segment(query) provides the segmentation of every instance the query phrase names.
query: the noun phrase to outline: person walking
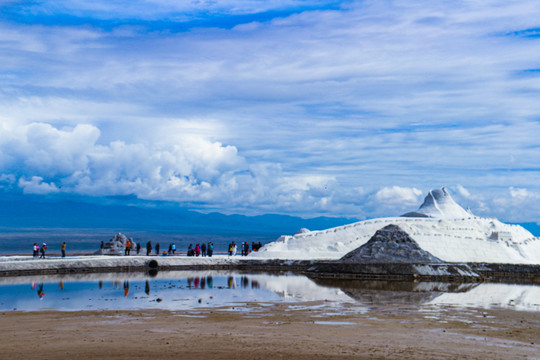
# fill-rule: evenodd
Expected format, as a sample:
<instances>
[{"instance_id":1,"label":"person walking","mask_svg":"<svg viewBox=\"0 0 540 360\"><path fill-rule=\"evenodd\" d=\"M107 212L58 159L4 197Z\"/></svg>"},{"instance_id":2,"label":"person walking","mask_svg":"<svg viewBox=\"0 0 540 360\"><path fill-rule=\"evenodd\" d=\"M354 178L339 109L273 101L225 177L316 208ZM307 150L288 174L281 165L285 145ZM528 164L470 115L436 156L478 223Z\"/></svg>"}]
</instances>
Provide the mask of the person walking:
<instances>
[{"instance_id":1,"label":"person walking","mask_svg":"<svg viewBox=\"0 0 540 360\"><path fill-rule=\"evenodd\" d=\"M234 241L232 244L232 256L236 256L237 252L237 246Z\"/></svg>"},{"instance_id":2,"label":"person walking","mask_svg":"<svg viewBox=\"0 0 540 360\"><path fill-rule=\"evenodd\" d=\"M156 254L159 255L160 250L160 246L159 241L156 245L156 249L155 247L156 251Z\"/></svg>"},{"instance_id":3,"label":"person walking","mask_svg":"<svg viewBox=\"0 0 540 360\"><path fill-rule=\"evenodd\" d=\"M139 255L141 248L141 247L140 243L137 243L136 248L136 254Z\"/></svg>"},{"instance_id":4,"label":"person walking","mask_svg":"<svg viewBox=\"0 0 540 360\"><path fill-rule=\"evenodd\" d=\"M45 259L46 253L47 248L48 250L48 245L47 247L46 243L43 243L40 249L41 254L40 257L41 258Z\"/></svg>"},{"instance_id":5,"label":"person walking","mask_svg":"<svg viewBox=\"0 0 540 360\"><path fill-rule=\"evenodd\" d=\"M39 254L39 245L36 243L34 243L33 248L33 256L34 258L38 256Z\"/></svg>"},{"instance_id":6,"label":"person walking","mask_svg":"<svg viewBox=\"0 0 540 360\"><path fill-rule=\"evenodd\" d=\"M206 257L207 253L207 248L206 243L203 242L201 248L201 252L203 257Z\"/></svg>"},{"instance_id":7,"label":"person walking","mask_svg":"<svg viewBox=\"0 0 540 360\"><path fill-rule=\"evenodd\" d=\"M172 253L175 254L176 250L176 246L174 242L172 245Z\"/></svg>"},{"instance_id":8,"label":"person walking","mask_svg":"<svg viewBox=\"0 0 540 360\"><path fill-rule=\"evenodd\" d=\"M195 252L195 256L197 257L199 256L201 251L200 247L201 246L197 243L194 250Z\"/></svg>"},{"instance_id":9,"label":"person walking","mask_svg":"<svg viewBox=\"0 0 540 360\"><path fill-rule=\"evenodd\" d=\"M61 256L63 259L66 255L66 244L64 241L61 245L61 252L62 254Z\"/></svg>"},{"instance_id":10,"label":"person walking","mask_svg":"<svg viewBox=\"0 0 540 360\"><path fill-rule=\"evenodd\" d=\"M125 246L125 255L128 256L130 255L131 243L132 242L128 239Z\"/></svg>"},{"instance_id":11,"label":"person walking","mask_svg":"<svg viewBox=\"0 0 540 360\"><path fill-rule=\"evenodd\" d=\"M214 246L212 242L209 242L208 245L208 256L211 257L212 257L213 253L213 250Z\"/></svg>"},{"instance_id":12,"label":"person walking","mask_svg":"<svg viewBox=\"0 0 540 360\"><path fill-rule=\"evenodd\" d=\"M152 250L152 248L151 241L148 241L146 245L147 255L148 256L149 256Z\"/></svg>"}]
</instances>

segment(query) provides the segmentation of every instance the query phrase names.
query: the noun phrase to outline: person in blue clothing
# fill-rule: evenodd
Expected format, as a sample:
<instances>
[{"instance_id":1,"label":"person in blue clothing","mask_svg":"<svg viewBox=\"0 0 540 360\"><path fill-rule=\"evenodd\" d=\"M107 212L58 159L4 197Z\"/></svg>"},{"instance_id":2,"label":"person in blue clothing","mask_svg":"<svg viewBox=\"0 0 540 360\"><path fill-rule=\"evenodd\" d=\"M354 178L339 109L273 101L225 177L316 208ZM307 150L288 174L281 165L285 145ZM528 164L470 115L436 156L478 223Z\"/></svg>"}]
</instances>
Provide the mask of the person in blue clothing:
<instances>
[{"instance_id":1,"label":"person in blue clothing","mask_svg":"<svg viewBox=\"0 0 540 360\"><path fill-rule=\"evenodd\" d=\"M46 251L48 249L48 245L47 247L46 243L43 243L40 249L41 254L40 257L41 258L45 259Z\"/></svg>"}]
</instances>

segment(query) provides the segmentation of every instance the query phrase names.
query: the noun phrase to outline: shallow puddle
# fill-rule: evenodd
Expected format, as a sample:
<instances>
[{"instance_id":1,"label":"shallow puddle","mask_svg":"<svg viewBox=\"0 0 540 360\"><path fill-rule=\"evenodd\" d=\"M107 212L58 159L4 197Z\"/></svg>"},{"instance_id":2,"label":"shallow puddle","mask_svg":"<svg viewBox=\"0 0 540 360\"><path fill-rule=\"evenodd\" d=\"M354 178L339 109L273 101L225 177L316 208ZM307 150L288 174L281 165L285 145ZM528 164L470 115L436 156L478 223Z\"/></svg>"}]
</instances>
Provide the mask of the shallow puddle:
<instances>
[{"instance_id":1,"label":"shallow puddle","mask_svg":"<svg viewBox=\"0 0 540 360\"><path fill-rule=\"evenodd\" d=\"M427 282L349 281L314 280L302 275L249 273L210 271L178 271L174 272L161 272L154 276L141 273L127 273L12 277L0 278L0 311L15 310L26 311L49 310L77 311L84 310L122 310L155 309L180 310L222 308L233 311L254 311L256 307L267 307L277 303L285 303L290 311L298 311L323 308L332 313L339 314L347 312L368 312L372 306L398 306L425 311L427 316L438 316L429 312L451 306L470 308L506 308L515 310L540 311L540 286L504 284L455 284ZM340 307L347 304L347 309Z\"/></svg>"}]
</instances>

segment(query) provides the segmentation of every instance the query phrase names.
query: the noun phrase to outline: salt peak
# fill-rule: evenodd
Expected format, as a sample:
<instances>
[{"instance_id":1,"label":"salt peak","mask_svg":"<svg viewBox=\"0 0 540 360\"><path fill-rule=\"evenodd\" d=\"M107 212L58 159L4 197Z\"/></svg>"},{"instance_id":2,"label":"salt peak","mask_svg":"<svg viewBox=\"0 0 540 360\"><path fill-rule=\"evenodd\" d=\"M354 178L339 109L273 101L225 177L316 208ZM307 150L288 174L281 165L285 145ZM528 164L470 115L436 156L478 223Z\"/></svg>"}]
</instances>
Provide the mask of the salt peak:
<instances>
[{"instance_id":1,"label":"salt peak","mask_svg":"<svg viewBox=\"0 0 540 360\"><path fill-rule=\"evenodd\" d=\"M448 219L463 218L469 218L474 216L471 212L464 209L454 201L447 189L444 187L440 189L431 190L425 198L423 204L416 211L403 214L402 217L424 217Z\"/></svg>"}]
</instances>

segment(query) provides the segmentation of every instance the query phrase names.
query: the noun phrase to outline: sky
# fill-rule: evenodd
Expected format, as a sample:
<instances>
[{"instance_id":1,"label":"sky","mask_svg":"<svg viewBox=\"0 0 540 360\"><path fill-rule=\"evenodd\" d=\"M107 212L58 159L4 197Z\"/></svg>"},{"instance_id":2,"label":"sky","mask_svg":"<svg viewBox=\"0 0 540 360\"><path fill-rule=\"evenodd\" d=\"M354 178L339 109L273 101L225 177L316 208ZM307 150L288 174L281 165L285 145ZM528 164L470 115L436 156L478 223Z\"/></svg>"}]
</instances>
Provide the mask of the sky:
<instances>
[{"instance_id":1,"label":"sky","mask_svg":"<svg viewBox=\"0 0 540 360\"><path fill-rule=\"evenodd\" d=\"M168 201L191 209L251 215L277 213L309 217L321 215L366 218L398 215L417 208L429 190L446 186L458 203L480 216L494 216L506 221L540 222L540 3L529 1L397 1L251 0L176 1L164 0L97 1L65 0L20 1L0 0L0 192L25 196L89 198L96 200L127 196L150 202Z\"/></svg>"}]
</instances>

